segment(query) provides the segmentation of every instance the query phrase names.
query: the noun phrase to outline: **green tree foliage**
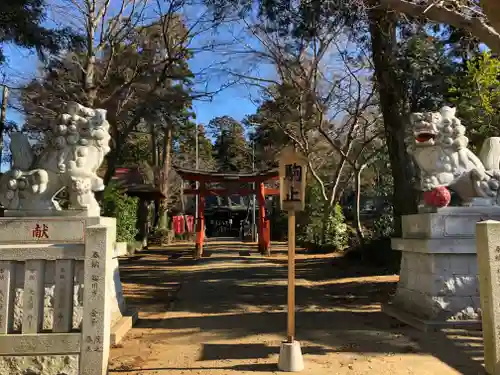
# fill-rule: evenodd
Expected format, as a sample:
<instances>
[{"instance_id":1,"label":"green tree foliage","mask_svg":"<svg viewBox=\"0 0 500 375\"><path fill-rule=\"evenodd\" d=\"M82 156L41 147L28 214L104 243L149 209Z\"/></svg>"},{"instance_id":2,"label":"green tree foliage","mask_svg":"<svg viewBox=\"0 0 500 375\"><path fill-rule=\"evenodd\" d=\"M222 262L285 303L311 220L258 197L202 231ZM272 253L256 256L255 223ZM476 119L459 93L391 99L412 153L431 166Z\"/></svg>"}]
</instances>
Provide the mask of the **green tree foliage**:
<instances>
[{"instance_id":1,"label":"green tree foliage","mask_svg":"<svg viewBox=\"0 0 500 375\"><path fill-rule=\"evenodd\" d=\"M449 81L451 85L449 92L450 96L449 100L456 106L458 115L463 121L467 128L467 136L470 140L473 147L480 148L485 138L500 135L500 131L498 125L500 122L500 60L489 53L485 51L466 62L466 70L464 75L450 77Z\"/></svg>"},{"instance_id":2,"label":"green tree foliage","mask_svg":"<svg viewBox=\"0 0 500 375\"><path fill-rule=\"evenodd\" d=\"M267 168L272 167L275 163L277 153L286 145L293 143L289 136L285 133L284 126L289 128L298 123L299 117L297 110L297 97L296 92L291 85L281 84L283 85L274 85L262 92L263 99L255 114L248 116L244 121L248 126L252 126L255 129L251 136L251 140L254 144L257 163L259 168Z\"/></svg>"},{"instance_id":3,"label":"green tree foliage","mask_svg":"<svg viewBox=\"0 0 500 375\"><path fill-rule=\"evenodd\" d=\"M242 124L229 116L215 117L209 122L208 126L215 140L213 148L217 169L224 172L239 172L251 170L251 150L245 136L245 130Z\"/></svg>"},{"instance_id":4,"label":"green tree foliage","mask_svg":"<svg viewBox=\"0 0 500 375\"><path fill-rule=\"evenodd\" d=\"M436 37L432 37L424 30L415 31L411 30L404 32L405 38L400 41L397 53L397 68L398 79L402 84L404 96L404 100L407 113L425 110L436 110L442 106L449 86L448 82L446 78L455 74L457 70L456 64L453 60L454 56L450 53L449 46L441 39Z\"/></svg>"},{"instance_id":5,"label":"green tree foliage","mask_svg":"<svg viewBox=\"0 0 500 375\"><path fill-rule=\"evenodd\" d=\"M130 167L137 166L139 161L146 162L150 161L151 155L151 141L149 135L144 133L132 133L126 141L126 146L120 149L118 158L120 166L125 167Z\"/></svg>"},{"instance_id":6,"label":"green tree foliage","mask_svg":"<svg viewBox=\"0 0 500 375\"><path fill-rule=\"evenodd\" d=\"M462 28L479 39L491 49L497 53L500 52L500 3L496 0L446 0L438 2L428 1L394 0L381 0L380 4L383 10L387 7L406 14L416 18L427 18L433 22L450 25L458 28Z\"/></svg>"},{"instance_id":7,"label":"green tree foliage","mask_svg":"<svg viewBox=\"0 0 500 375\"><path fill-rule=\"evenodd\" d=\"M116 184L112 183L107 186L104 193L104 198L101 204L103 215L116 218L117 228L117 241L122 242L133 242L138 231L136 227L136 219L138 204L138 199L136 198L128 197L120 187Z\"/></svg>"},{"instance_id":8,"label":"green tree foliage","mask_svg":"<svg viewBox=\"0 0 500 375\"><path fill-rule=\"evenodd\" d=\"M337 203L332 210L325 206L320 197L320 191L319 184L313 181L307 186L306 197L306 209L299 214L297 222L297 240L306 246L318 249L327 248L334 251L338 250L342 250L346 247L349 236L348 227L344 219L341 206ZM328 210L325 216L325 209Z\"/></svg>"},{"instance_id":9,"label":"green tree foliage","mask_svg":"<svg viewBox=\"0 0 500 375\"><path fill-rule=\"evenodd\" d=\"M2 45L9 43L13 43L19 46L27 48L35 48L42 58L45 52L53 53L57 51L72 39L75 40L78 38L67 29L57 30L51 30L46 28L41 25L45 18L45 6L46 2L43 0L5 0L0 2L0 63L4 62L5 57L2 50Z\"/></svg>"},{"instance_id":10,"label":"green tree foliage","mask_svg":"<svg viewBox=\"0 0 500 375\"><path fill-rule=\"evenodd\" d=\"M94 30L94 34L87 36L88 40L92 39L91 48L87 44L74 47L71 52L63 55L52 56L49 62L42 67L41 74L43 78L31 81L23 90L21 100L28 122L28 130L42 134L60 112L62 105L69 101L75 101L107 110L107 118L111 126L112 142L111 151L107 158L107 170L105 181L109 181L117 165L122 164L122 152L127 146L133 131L149 132L149 124L154 123L158 134L183 121L191 104L190 85L192 74L187 65L187 59L192 55L186 45L187 31L177 13L168 13L151 22L143 23L141 18L134 18L135 22L125 23L120 34L114 34L113 22L119 22L124 15L120 14L109 20L108 28L102 31ZM93 44L95 38L105 38L97 45ZM85 14L82 22L90 22ZM131 13L130 17L140 17ZM95 57L89 60L89 54Z\"/></svg>"},{"instance_id":11,"label":"green tree foliage","mask_svg":"<svg viewBox=\"0 0 500 375\"><path fill-rule=\"evenodd\" d=\"M201 124L196 124L190 121L184 123L175 131L174 150L174 164L189 169L194 169L196 164L196 127L198 127L198 155L199 169L204 170L213 170L215 166L215 162L213 156L213 146L205 131L205 127Z\"/></svg>"},{"instance_id":12,"label":"green tree foliage","mask_svg":"<svg viewBox=\"0 0 500 375\"><path fill-rule=\"evenodd\" d=\"M219 16L236 8L243 15L258 8L260 18L266 29L275 30L292 46L300 48L306 39L310 41L319 38L323 29L336 25L344 29L347 37L356 43L356 47L350 50L365 52L363 47L368 47L371 51L366 55L372 57L370 62L373 69L373 80L378 92L379 105L391 167L390 171L394 182L392 197L394 204L394 212L398 219L395 225L400 228L400 215L415 213L417 206L418 193L416 187L418 173L412 166L411 158L407 152L408 116L410 111L435 109L446 101L448 86L445 77L456 76L461 64L456 57L467 58L477 47L477 41L466 32L450 27L440 27L432 28L420 19L404 19L394 12L389 12L380 4L384 1L352 1L338 2L334 8L328 1L313 1L294 3L284 0L260 1L256 2L228 0L208 0ZM338 160L329 155L329 159L339 164Z\"/></svg>"},{"instance_id":13,"label":"green tree foliage","mask_svg":"<svg viewBox=\"0 0 500 375\"><path fill-rule=\"evenodd\" d=\"M356 1L337 2L335 7L331 7L331 2L316 0L294 4L286 0L259 1L252 7L255 2L226 0L208 0L220 14L236 7L240 12L245 13L258 7L262 21L267 28L275 29L286 38L295 40L298 47L305 41L313 41L323 30L334 26L344 30L347 38L357 43L360 50L364 52L367 45L371 47L371 55L380 107L391 163L391 170L395 183L394 195L396 216L415 212L417 205L413 183L413 171L408 167L411 163L405 142L406 129L405 106L403 93L404 89L396 74L397 70L397 36L398 18L396 14L389 14L379 6L380 2L376 0L368 2ZM329 98L328 93L322 98ZM359 73L352 78L358 78Z\"/></svg>"}]
</instances>

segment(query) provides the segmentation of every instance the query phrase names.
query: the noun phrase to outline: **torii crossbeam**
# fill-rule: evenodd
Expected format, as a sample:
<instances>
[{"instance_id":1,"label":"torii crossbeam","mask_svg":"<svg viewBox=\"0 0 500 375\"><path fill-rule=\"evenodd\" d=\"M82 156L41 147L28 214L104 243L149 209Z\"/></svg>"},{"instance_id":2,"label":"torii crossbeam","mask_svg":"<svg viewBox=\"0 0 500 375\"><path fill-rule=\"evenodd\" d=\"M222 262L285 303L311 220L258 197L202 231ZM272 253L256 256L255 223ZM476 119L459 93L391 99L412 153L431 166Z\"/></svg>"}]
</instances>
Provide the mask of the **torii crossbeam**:
<instances>
[{"instance_id":1,"label":"torii crossbeam","mask_svg":"<svg viewBox=\"0 0 500 375\"><path fill-rule=\"evenodd\" d=\"M174 168L183 181L186 181L191 183L198 182L198 188L187 188L183 190L184 194L198 196L198 219L196 225L196 257L203 257L204 229L205 224L204 219L205 197L212 195L218 195L220 196L236 194L241 196L256 195L259 205L259 211L257 223L258 227L259 241L258 246L260 252L264 255L270 255L270 224L265 214L265 199L266 195L279 195L279 188L265 188L265 182L279 179L279 171L276 169L247 173L237 173L239 174L205 171L199 171L175 167ZM225 186L222 188L209 188L208 183L215 183ZM256 188L250 187L229 188L232 186L243 184L251 184Z\"/></svg>"}]
</instances>

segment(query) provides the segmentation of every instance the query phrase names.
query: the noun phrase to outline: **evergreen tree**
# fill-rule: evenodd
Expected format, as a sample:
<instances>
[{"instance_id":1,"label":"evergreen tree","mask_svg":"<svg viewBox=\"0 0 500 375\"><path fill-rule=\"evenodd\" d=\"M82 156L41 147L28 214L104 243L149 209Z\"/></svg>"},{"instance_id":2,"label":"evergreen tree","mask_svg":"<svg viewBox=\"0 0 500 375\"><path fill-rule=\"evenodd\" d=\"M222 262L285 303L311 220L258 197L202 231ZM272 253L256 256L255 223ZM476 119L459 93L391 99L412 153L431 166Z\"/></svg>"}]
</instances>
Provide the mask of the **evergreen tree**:
<instances>
[{"instance_id":1,"label":"evergreen tree","mask_svg":"<svg viewBox=\"0 0 500 375\"><path fill-rule=\"evenodd\" d=\"M179 42L167 47L163 34L170 31L161 19L141 27L127 29L127 39L111 42L94 62L93 74L98 84L91 87L95 99L91 107L106 109L112 137L111 151L107 156L106 174L104 179L106 184L114 174L114 170L129 158L131 152L138 156L144 156L144 146L128 151L127 146L148 143L139 134L151 134L150 124L154 124L156 138L159 143L166 131L185 121L191 114L185 110L191 106L190 82L192 75L186 61L191 55L187 48ZM21 103L27 115L27 125L24 129L42 136L60 112L62 106L69 101L88 103L89 93L81 68L86 58L85 51L76 47L71 53L52 57L41 69L42 79L34 79L21 91ZM173 30L184 30L184 25L176 24L169 27ZM149 147L146 160L150 160L153 153ZM176 55L171 60L165 51ZM173 19L178 20L178 15L169 15Z\"/></svg>"},{"instance_id":2,"label":"evergreen tree","mask_svg":"<svg viewBox=\"0 0 500 375\"><path fill-rule=\"evenodd\" d=\"M449 89L449 100L457 109L457 114L467 129L467 136L470 140L470 146L476 150L480 149L485 138L500 135L500 130L498 126L500 119L500 60L492 55L488 52L484 52L466 62L466 69L463 75L452 76L447 79L451 86Z\"/></svg>"},{"instance_id":3,"label":"evergreen tree","mask_svg":"<svg viewBox=\"0 0 500 375\"><path fill-rule=\"evenodd\" d=\"M216 161L217 169L223 172L239 172L251 170L251 149L245 137L245 130L242 124L229 116L217 117L211 120L208 125L215 139L214 148L214 157Z\"/></svg>"},{"instance_id":4,"label":"evergreen tree","mask_svg":"<svg viewBox=\"0 0 500 375\"><path fill-rule=\"evenodd\" d=\"M203 124L196 124L190 121L180 126L175 134L174 147L174 163L178 166L189 169L195 169L196 163L196 127L198 127L198 161L200 170L211 170L216 166L213 157L213 147L211 141L207 137Z\"/></svg>"},{"instance_id":5,"label":"evergreen tree","mask_svg":"<svg viewBox=\"0 0 500 375\"><path fill-rule=\"evenodd\" d=\"M50 30L41 26L45 15L45 0L2 0L0 3L0 63L3 63L5 57L2 50L2 45L9 43L13 43L22 47L31 48L35 48L41 56L45 52L56 52L64 43L72 39L77 40L76 36L67 29L57 30Z\"/></svg>"}]
</instances>

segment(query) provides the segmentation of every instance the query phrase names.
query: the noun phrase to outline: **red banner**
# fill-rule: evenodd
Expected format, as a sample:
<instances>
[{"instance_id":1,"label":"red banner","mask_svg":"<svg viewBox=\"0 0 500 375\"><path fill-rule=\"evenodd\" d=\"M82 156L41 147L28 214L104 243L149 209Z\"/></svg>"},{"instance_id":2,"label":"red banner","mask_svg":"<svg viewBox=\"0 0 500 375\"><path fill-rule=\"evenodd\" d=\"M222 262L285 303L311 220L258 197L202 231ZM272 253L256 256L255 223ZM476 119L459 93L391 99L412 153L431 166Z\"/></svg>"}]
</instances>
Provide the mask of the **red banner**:
<instances>
[{"instance_id":1,"label":"red banner","mask_svg":"<svg viewBox=\"0 0 500 375\"><path fill-rule=\"evenodd\" d=\"M194 231L194 216L190 215L187 215L186 217L186 221L187 229L188 233L193 233Z\"/></svg>"},{"instance_id":2,"label":"red banner","mask_svg":"<svg viewBox=\"0 0 500 375\"><path fill-rule=\"evenodd\" d=\"M177 235L182 234L185 232L184 217L182 216L174 216L173 218L173 222L172 222L174 233Z\"/></svg>"}]
</instances>

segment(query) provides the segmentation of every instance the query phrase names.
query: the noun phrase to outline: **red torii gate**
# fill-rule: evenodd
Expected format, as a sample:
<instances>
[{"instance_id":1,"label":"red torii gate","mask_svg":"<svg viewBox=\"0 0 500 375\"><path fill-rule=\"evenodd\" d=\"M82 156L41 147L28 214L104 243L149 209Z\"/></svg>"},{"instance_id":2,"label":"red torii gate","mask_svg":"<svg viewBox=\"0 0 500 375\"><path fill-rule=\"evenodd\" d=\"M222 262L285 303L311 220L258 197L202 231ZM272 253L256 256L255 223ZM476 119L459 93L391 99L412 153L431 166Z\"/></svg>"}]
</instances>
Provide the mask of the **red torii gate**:
<instances>
[{"instance_id":1,"label":"red torii gate","mask_svg":"<svg viewBox=\"0 0 500 375\"><path fill-rule=\"evenodd\" d=\"M205 223L204 219L205 197L210 195L221 196L236 194L242 196L255 194L259 204L259 211L257 223L258 228L259 240L258 247L260 252L265 255L270 255L270 228L269 221L265 215L265 195L280 195L279 188L266 188L264 184L266 181L279 179L279 172L276 168L259 172L234 174L217 172L200 171L185 169L174 167L174 168L183 181L194 182L198 182L199 188L187 188L183 190L184 194L189 195L199 195L198 214L198 220L196 224L196 256L200 258L203 254L204 234L204 227ZM251 188L246 188L228 189L226 185L243 184L248 184L255 183L255 190ZM225 188L208 188L207 183L216 183L225 185Z\"/></svg>"}]
</instances>

